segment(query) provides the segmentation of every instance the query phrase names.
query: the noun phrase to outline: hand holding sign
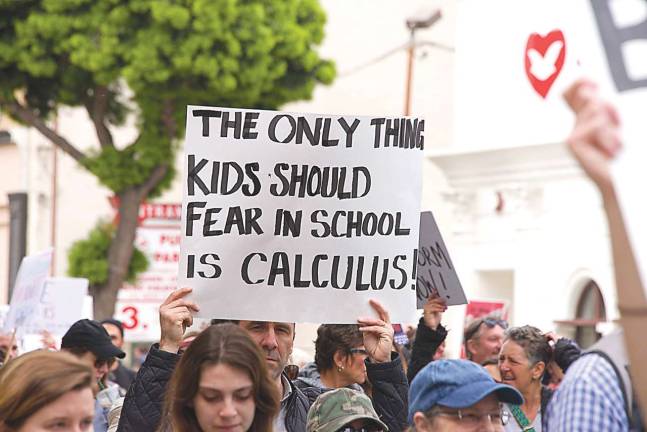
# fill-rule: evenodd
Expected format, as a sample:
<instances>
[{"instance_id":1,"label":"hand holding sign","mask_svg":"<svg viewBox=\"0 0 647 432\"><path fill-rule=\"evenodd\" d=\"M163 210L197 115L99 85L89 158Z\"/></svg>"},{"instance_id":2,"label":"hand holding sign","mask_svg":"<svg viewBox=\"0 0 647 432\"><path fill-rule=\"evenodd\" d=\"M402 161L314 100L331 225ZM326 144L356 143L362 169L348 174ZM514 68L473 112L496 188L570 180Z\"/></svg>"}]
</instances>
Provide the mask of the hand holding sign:
<instances>
[{"instance_id":1,"label":"hand holding sign","mask_svg":"<svg viewBox=\"0 0 647 432\"><path fill-rule=\"evenodd\" d=\"M193 324L193 313L200 311L198 305L191 301L184 299L188 294L192 292L192 288L180 288L169 295L159 309L160 317L161 336L159 346L161 350L174 353L178 352L181 344L185 329Z\"/></svg>"},{"instance_id":2,"label":"hand holding sign","mask_svg":"<svg viewBox=\"0 0 647 432\"><path fill-rule=\"evenodd\" d=\"M442 313L447 310L447 304L445 300L439 297L429 297L423 307L423 319L426 326L431 329L435 331L438 327L441 321Z\"/></svg>"},{"instance_id":3,"label":"hand holding sign","mask_svg":"<svg viewBox=\"0 0 647 432\"><path fill-rule=\"evenodd\" d=\"M363 334L365 348L368 353L370 360L375 363L382 363L390 361L393 344L394 334L394 330L391 324L388 311L378 302L374 300L370 300L370 304L377 313L378 318L362 317L358 319L359 329Z\"/></svg>"}]
</instances>

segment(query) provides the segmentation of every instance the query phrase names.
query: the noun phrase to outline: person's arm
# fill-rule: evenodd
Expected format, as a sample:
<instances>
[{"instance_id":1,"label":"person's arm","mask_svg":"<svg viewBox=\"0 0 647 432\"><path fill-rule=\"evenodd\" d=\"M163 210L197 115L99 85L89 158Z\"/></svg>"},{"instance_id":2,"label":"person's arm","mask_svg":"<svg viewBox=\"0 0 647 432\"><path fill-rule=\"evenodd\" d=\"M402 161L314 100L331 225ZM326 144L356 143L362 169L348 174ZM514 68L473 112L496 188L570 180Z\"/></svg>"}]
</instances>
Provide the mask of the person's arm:
<instances>
[{"instance_id":1,"label":"person's arm","mask_svg":"<svg viewBox=\"0 0 647 432\"><path fill-rule=\"evenodd\" d=\"M642 364L647 357L647 346L644 342L644 334L647 327L647 302L634 255L632 251L610 171L610 160L617 154L621 147L619 135L620 119L614 107L600 98L594 83L581 79L567 90L564 97L576 115L576 124L567 142L572 152L584 170L597 186L602 196L610 234L618 302L628 355L630 360L633 386L640 402L642 412L647 412L647 370Z\"/></svg>"},{"instance_id":2,"label":"person's arm","mask_svg":"<svg viewBox=\"0 0 647 432\"><path fill-rule=\"evenodd\" d=\"M416 335L413 344L410 364L407 373L408 382L411 383L418 372L433 360L434 355L447 336L447 330L441 324L442 313L447 309L446 302L440 298L429 298L423 308L423 316L420 320L416 331Z\"/></svg>"},{"instance_id":3,"label":"person's arm","mask_svg":"<svg viewBox=\"0 0 647 432\"><path fill-rule=\"evenodd\" d=\"M363 334L365 348L369 357L366 361L367 375L373 387L372 395L373 405L377 413L391 431L397 431L404 430L407 426L408 396L408 385L399 355L390 351L393 345L394 331L390 321L389 312L378 302L371 300L370 303L378 315L378 318L358 318L359 329Z\"/></svg>"},{"instance_id":4,"label":"person's arm","mask_svg":"<svg viewBox=\"0 0 647 432\"><path fill-rule=\"evenodd\" d=\"M117 431L122 432L156 431L160 425L167 386L179 358L178 353L184 331L192 322L192 314L199 309L196 304L183 298L192 290L188 288L183 288L172 292L160 307L160 326L161 330L160 343L152 346L146 359L136 376L126 395L123 405Z\"/></svg>"}]
</instances>

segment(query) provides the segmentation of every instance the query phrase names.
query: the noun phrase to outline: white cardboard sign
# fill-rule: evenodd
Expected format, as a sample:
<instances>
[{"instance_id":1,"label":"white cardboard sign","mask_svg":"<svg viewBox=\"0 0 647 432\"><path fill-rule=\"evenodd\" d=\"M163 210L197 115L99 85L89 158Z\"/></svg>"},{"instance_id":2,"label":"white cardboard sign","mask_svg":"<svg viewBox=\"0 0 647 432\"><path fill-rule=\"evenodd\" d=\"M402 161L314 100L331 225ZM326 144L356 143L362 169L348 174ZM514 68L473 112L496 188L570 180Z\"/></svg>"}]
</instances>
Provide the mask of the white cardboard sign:
<instances>
[{"instance_id":1,"label":"white cardboard sign","mask_svg":"<svg viewBox=\"0 0 647 432\"><path fill-rule=\"evenodd\" d=\"M8 333L15 330L18 335L23 335L25 328L29 325L31 321L37 318L38 310L44 289L44 283L49 273L53 250L49 249L40 253L24 257L21 263L15 282L9 310L4 323L4 332Z\"/></svg>"},{"instance_id":2,"label":"white cardboard sign","mask_svg":"<svg viewBox=\"0 0 647 432\"><path fill-rule=\"evenodd\" d=\"M620 110L625 149L612 167L628 231L641 273L643 282L647 281L647 202L644 198L644 186L647 182L647 170L643 169L647 156L647 123L644 118L647 107L647 3L643 0L493 0L486 2L479 0L462 0L459 4L457 40L457 71L456 130L457 144L462 147L516 146L562 142L573 128L573 117L562 98L562 92L577 78L585 76L596 81L603 96L613 101Z\"/></svg>"},{"instance_id":3,"label":"white cardboard sign","mask_svg":"<svg viewBox=\"0 0 647 432\"><path fill-rule=\"evenodd\" d=\"M187 112L181 254L178 285L194 287L193 299L201 306L200 317L295 322L354 323L359 316L375 315L367 302L373 299L381 301L390 312L394 323L409 317L415 306L414 254L418 241L422 151L424 147L424 119L325 115L189 106Z\"/></svg>"},{"instance_id":4,"label":"white cardboard sign","mask_svg":"<svg viewBox=\"0 0 647 432\"><path fill-rule=\"evenodd\" d=\"M441 297L446 300L448 306L467 304L467 299L443 239L432 212L427 211L420 214L420 234L417 258L417 308L421 309L429 297Z\"/></svg>"},{"instance_id":5,"label":"white cardboard sign","mask_svg":"<svg viewBox=\"0 0 647 432\"><path fill-rule=\"evenodd\" d=\"M88 280L83 278L52 277L46 279L44 286L43 294L40 300L37 314L31 321L25 330L28 333L37 333L42 330L46 330L56 336L62 337L75 322L83 318L83 308L85 297L88 293Z\"/></svg>"}]
</instances>

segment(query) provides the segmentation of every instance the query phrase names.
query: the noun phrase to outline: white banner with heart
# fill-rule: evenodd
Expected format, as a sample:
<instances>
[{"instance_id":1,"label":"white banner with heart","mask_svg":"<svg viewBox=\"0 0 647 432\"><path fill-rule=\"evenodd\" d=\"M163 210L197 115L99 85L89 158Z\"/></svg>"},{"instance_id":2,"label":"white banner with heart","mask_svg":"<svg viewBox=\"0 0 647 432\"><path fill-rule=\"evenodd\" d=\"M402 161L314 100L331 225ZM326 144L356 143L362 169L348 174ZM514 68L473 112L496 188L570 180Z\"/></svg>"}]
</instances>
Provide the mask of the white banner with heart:
<instances>
[{"instance_id":1,"label":"white banner with heart","mask_svg":"<svg viewBox=\"0 0 647 432\"><path fill-rule=\"evenodd\" d=\"M455 135L457 147L465 149L512 147L563 142L573 127L573 116L562 99L562 93L575 79L585 76L596 80L603 96L618 105L623 125L624 149L613 168L627 227L638 263L642 265L643 281L647 280L647 237L647 206L642 189L647 182L647 171L642 166L647 159L647 123L644 119L647 111L647 2L643 0L489 0L462 0L458 5L458 20L456 50L456 106Z\"/></svg>"}]
</instances>

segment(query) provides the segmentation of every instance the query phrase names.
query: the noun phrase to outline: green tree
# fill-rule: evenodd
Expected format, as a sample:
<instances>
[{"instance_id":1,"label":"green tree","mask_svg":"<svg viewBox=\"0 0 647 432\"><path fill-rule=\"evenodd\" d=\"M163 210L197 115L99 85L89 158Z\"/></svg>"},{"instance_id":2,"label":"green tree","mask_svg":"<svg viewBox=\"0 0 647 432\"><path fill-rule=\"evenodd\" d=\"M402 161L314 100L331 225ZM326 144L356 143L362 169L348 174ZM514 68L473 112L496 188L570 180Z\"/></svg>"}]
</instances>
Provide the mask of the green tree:
<instances>
[{"instance_id":1,"label":"green tree","mask_svg":"<svg viewBox=\"0 0 647 432\"><path fill-rule=\"evenodd\" d=\"M172 181L174 156L179 138L183 135L186 104L194 104L273 109L289 101L310 98L316 83L330 84L335 74L333 63L319 57L315 48L323 39L325 14L315 0L0 0L0 109L15 119L36 129L95 176L119 198L119 221L107 251L107 281L92 286L96 318L101 319L113 314L118 291L127 276L133 253L139 203L159 193ZM56 132L48 121L60 106L83 107L95 129L99 146L89 152ZM135 116L138 129L138 137L126 146L114 146L113 133L130 116Z\"/></svg>"}]
</instances>

